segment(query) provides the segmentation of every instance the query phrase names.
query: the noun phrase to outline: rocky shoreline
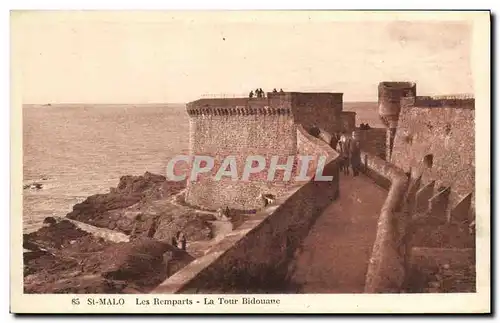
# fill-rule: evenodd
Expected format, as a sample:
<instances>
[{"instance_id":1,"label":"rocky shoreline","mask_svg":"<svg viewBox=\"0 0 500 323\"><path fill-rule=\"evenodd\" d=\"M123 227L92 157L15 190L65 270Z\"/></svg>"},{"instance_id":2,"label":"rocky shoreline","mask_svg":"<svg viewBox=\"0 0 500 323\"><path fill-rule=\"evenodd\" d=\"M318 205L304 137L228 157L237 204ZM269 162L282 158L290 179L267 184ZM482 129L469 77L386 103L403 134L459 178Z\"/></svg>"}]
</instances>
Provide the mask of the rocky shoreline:
<instances>
[{"instance_id":1,"label":"rocky shoreline","mask_svg":"<svg viewBox=\"0 0 500 323\"><path fill-rule=\"evenodd\" d=\"M170 182L163 176L147 172L141 176L122 176L116 188L111 188L109 193L92 195L81 203L75 204L72 211L62 218L49 217L44 220L44 226L35 232L23 235L24 258L24 293L146 293L196 258L205 249L209 248L218 231L213 224L218 219L213 213L200 211L174 203L185 188L185 182ZM188 237L188 247L185 251L171 245L172 238L179 230Z\"/></svg>"}]
</instances>

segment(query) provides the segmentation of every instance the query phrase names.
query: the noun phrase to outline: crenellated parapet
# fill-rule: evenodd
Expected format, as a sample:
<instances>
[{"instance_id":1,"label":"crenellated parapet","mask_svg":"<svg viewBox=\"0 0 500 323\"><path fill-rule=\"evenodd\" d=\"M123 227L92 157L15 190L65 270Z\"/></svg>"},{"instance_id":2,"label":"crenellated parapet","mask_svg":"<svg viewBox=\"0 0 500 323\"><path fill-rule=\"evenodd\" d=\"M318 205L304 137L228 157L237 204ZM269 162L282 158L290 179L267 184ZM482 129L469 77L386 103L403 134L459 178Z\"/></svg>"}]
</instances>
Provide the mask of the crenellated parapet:
<instances>
[{"instance_id":1,"label":"crenellated parapet","mask_svg":"<svg viewBox=\"0 0 500 323\"><path fill-rule=\"evenodd\" d=\"M202 107L188 108L187 111L189 115L193 117L200 116L237 116L260 115L264 116L269 115L277 116L276 115L288 116L292 114L292 110L289 108L277 108L270 106L265 105L263 106L254 106L251 105L247 106L242 106L220 107Z\"/></svg>"},{"instance_id":2,"label":"crenellated parapet","mask_svg":"<svg viewBox=\"0 0 500 323\"><path fill-rule=\"evenodd\" d=\"M187 112L191 117L202 116L247 116L251 115L274 116L288 116L292 115L292 110L290 104L278 104L275 99L261 98L254 99L252 98L236 98L234 99L202 99L192 102L187 105Z\"/></svg>"},{"instance_id":3,"label":"crenellated parapet","mask_svg":"<svg viewBox=\"0 0 500 323\"><path fill-rule=\"evenodd\" d=\"M470 95L442 95L438 96L428 96L406 97L401 99L401 107L406 108L410 107L421 108L436 108L445 107L463 109L475 109L475 98Z\"/></svg>"},{"instance_id":4,"label":"crenellated parapet","mask_svg":"<svg viewBox=\"0 0 500 323\"><path fill-rule=\"evenodd\" d=\"M442 186L451 188L449 199L452 205L458 202L474 190L475 176L475 100L473 95L447 95L406 97L401 99L401 109L391 157L391 162L406 171L420 167L424 164L423 160L431 160L431 164L425 163L426 169L422 178L424 183L435 180L437 187Z\"/></svg>"}]
</instances>

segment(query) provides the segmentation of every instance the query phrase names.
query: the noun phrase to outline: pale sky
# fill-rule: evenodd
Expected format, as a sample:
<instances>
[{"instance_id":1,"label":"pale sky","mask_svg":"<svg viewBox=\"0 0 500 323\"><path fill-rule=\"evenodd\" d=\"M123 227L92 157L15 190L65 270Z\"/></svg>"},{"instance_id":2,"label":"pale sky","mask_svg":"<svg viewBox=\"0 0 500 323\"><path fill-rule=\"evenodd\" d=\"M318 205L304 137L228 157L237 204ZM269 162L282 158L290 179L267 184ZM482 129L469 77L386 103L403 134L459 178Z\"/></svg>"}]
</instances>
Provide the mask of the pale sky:
<instances>
[{"instance_id":1,"label":"pale sky","mask_svg":"<svg viewBox=\"0 0 500 323\"><path fill-rule=\"evenodd\" d=\"M243 16L233 13L215 15L187 14L175 16L171 13L115 14L73 13L18 13L13 16L13 53L20 65L23 103L180 103L194 100L204 94L228 93L245 95L252 89L260 87L267 91L280 87L287 91L309 91L344 92L344 101L377 101L377 82L388 80L404 80L417 82L417 91L420 95L473 93L470 59L472 29L466 21L411 22L407 21L335 21L335 12L328 16L305 12L292 14L285 12L279 14L247 13Z\"/></svg>"}]
</instances>

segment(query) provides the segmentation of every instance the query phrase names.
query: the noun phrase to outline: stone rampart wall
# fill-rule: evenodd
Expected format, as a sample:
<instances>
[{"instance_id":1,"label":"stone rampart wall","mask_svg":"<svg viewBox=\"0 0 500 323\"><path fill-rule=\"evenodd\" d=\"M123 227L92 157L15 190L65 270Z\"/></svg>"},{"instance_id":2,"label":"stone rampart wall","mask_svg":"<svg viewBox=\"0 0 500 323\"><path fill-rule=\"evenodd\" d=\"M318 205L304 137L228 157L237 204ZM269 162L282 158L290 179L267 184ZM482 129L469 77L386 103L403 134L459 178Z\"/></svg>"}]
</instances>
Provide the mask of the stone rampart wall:
<instances>
[{"instance_id":1,"label":"stone rampart wall","mask_svg":"<svg viewBox=\"0 0 500 323\"><path fill-rule=\"evenodd\" d=\"M299 127L301 146L305 149L316 147L315 151L328 152L324 175L333 175L333 181L309 181L289 188L286 194L279 197L274 204L257 213L213 247L205 256L197 259L172 276L155 289L152 293L260 293L283 292L287 285L287 275L288 265L296 249L307 235L310 227L325 208L335 200L339 193L339 183L338 154L322 141L309 135L303 128ZM302 142L307 139L310 143Z\"/></svg>"},{"instance_id":2,"label":"stone rampart wall","mask_svg":"<svg viewBox=\"0 0 500 323\"><path fill-rule=\"evenodd\" d=\"M407 172L412 168L420 167L426 155L432 155L432 166L424 172L422 180L423 185L435 179L437 189L441 186L451 187L450 201L452 206L468 194L474 191L475 183L475 120L474 99L461 99L450 97L417 97L417 100L407 99L402 100L402 107L400 115L398 128L396 134L391 162Z\"/></svg>"}]
</instances>

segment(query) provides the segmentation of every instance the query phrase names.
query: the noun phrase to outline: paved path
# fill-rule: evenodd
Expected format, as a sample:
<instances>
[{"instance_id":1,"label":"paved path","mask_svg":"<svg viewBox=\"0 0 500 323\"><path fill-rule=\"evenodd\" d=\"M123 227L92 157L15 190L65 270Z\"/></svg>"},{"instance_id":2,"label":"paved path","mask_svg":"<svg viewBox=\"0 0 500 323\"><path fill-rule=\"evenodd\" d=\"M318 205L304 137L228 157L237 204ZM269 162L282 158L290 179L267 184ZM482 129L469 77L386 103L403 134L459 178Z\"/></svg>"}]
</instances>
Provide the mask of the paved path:
<instances>
[{"instance_id":1,"label":"paved path","mask_svg":"<svg viewBox=\"0 0 500 323\"><path fill-rule=\"evenodd\" d=\"M376 233L376 229L379 213L388 192L379 187L368 178L363 175L356 177L341 175L340 184L340 198L330 205L317 220L302 245L298 250L290 268L291 278L291 288L297 293L358 293L363 292L366 272Z\"/></svg>"}]
</instances>

